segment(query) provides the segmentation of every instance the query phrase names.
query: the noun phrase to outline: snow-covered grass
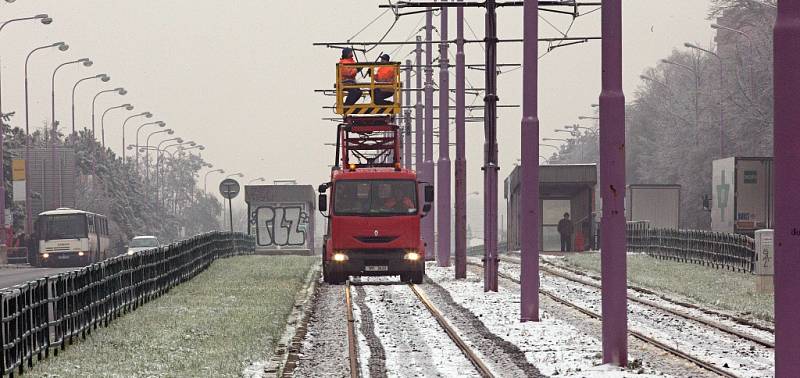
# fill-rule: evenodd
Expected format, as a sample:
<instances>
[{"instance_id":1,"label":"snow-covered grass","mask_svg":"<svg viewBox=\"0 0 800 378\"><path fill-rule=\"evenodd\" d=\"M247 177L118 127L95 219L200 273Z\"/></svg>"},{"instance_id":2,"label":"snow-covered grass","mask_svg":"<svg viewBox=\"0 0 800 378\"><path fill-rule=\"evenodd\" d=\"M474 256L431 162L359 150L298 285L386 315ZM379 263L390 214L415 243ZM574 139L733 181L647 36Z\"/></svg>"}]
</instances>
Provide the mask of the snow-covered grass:
<instances>
[{"instance_id":1,"label":"snow-covered grass","mask_svg":"<svg viewBox=\"0 0 800 378\"><path fill-rule=\"evenodd\" d=\"M274 348L274 344L284 330L287 317L309 270L318 261L311 257L281 256L247 256L220 260L194 279L175 288L168 294L118 319L107 328L100 328L85 340L69 347L57 357L52 357L38 365L30 372L32 376L61 377L86 376L238 376L251 361L260 359Z\"/></svg>"},{"instance_id":2,"label":"snow-covered grass","mask_svg":"<svg viewBox=\"0 0 800 378\"><path fill-rule=\"evenodd\" d=\"M745 273L737 273L698 265L658 259L641 254L628 254L628 280L634 284L667 294L674 293L691 299L701 304L706 304L769 321L774 321L774 295L759 293L756 289L756 276ZM572 265L598 273L600 272L600 255L595 253L567 255L564 260Z\"/></svg>"}]
</instances>

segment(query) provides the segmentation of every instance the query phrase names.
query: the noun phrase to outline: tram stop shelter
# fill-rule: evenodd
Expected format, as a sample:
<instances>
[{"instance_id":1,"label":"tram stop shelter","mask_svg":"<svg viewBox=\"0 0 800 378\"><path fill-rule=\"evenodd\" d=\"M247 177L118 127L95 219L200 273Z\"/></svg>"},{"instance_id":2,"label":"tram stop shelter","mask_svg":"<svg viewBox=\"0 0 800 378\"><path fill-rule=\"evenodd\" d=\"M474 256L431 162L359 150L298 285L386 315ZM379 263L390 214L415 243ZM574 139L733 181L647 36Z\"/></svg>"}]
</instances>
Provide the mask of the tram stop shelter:
<instances>
[{"instance_id":1,"label":"tram stop shelter","mask_svg":"<svg viewBox=\"0 0 800 378\"><path fill-rule=\"evenodd\" d=\"M591 241L595 240L594 210L596 201L597 169L596 164L575 164L573 165L541 165L539 173L540 177L540 221L541 227L539 231L540 251L561 251L560 238L557 227L564 214L569 213L573 226L572 251L583 251L591 249ZM520 233L519 224L521 195L520 180L521 169L518 165L505 180L504 197L507 202L507 238L509 250L520 250Z\"/></svg>"},{"instance_id":2,"label":"tram stop shelter","mask_svg":"<svg viewBox=\"0 0 800 378\"><path fill-rule=\"evenodd\" d=\"M245 199L248 210L248 234L254 236L256 240L256 253L272 255L292 254L313 255L315 248L315 224L316 198L314 187L310 185L246 185L245 190Z\"/></svg>"}]
</instances>

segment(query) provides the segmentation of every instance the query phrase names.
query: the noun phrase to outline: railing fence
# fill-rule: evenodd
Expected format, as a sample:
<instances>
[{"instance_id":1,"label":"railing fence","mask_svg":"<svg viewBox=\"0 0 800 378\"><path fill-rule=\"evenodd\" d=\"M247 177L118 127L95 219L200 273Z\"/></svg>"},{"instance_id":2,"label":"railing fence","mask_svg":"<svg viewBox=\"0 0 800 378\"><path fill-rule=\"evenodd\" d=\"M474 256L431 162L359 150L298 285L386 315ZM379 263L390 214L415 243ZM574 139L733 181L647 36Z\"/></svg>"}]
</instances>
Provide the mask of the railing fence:
<instances>
[{"instance_id":1,"label":"railing fence","mask_svg":"<svg viewBox=\"0 0 800 378\"><path fill-rule=\"evenodd\" d=\"M118 317L168 292L171 288L192 278L204 270L216 259L238 255L252 254L255 246L253 238L244 234L212 232L166 246L129 255L121 255L74 271L32 281L0 291L0 340L2 344L0 375L13 377L16 371L23 375L26 366L31 369L35 360L47 359L51 350L55 356L77 337L84 338L99 326L105 326Z\"/></svg>"}]
</instances>

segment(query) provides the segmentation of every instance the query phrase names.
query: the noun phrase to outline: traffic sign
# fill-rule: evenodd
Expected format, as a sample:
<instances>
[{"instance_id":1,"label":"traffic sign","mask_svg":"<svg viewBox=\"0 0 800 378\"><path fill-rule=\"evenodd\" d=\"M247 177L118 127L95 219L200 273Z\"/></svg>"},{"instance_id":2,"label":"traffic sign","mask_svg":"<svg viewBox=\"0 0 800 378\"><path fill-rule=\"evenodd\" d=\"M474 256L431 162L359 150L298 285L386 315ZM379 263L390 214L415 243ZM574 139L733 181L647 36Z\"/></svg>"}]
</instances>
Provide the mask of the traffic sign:
<instances>
[{"instance_id":1,"label":"traffic sign","mask_svg":"<svg viewBox=\"0 0 800 378\"><path fill-rule=\"evenodd\" d=\"M230 178L223 180L220 184L220 192L223 197L227 199L233 199L239 194L240 190L240 184L235 180Z\"/></svg>"}]
</instances>

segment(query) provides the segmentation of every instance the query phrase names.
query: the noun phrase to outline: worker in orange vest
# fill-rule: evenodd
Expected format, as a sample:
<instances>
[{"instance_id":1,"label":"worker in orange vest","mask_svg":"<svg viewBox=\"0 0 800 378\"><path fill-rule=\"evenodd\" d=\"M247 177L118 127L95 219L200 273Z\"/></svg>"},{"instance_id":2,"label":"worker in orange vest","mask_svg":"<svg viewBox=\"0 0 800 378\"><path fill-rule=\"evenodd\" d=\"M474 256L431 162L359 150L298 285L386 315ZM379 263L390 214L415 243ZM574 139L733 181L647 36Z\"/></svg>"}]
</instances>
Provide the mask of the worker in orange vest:
<instances>
[{"instance_id":1,"label":"worker in orange vest","mask_svg":"<svg viewBox=\"0 0 800 378\"><path fill-rule=\"evenodd\" d=\"M393 85L396 79L396 75L395 66L379 66L374 77L376 84ZM394 90L386 88L375 88L373 95L374 103L377 105L391 105L394 103L386 100L394 95ZM390 59L389 55L384 54L380 57L381 63L389 63Z\"/></svg>"},{"instance_id":2,"label":"worker in orange vest","mask_svg":"<svg viewBox=\"0 0 800 378\"><path fill-rule=\"evenodd\" d=\"M356 76L359 70L356 67L340 66L340 74L342 77L342 84L356 84ZM362 96L362 91L358 88L349 88L345 90L347 92L347 96L344 102L344 106L354 105ZM355 64L353 50L350 48L344 48L339 63L340 65Z\"/></svg>"}]
</instances>

